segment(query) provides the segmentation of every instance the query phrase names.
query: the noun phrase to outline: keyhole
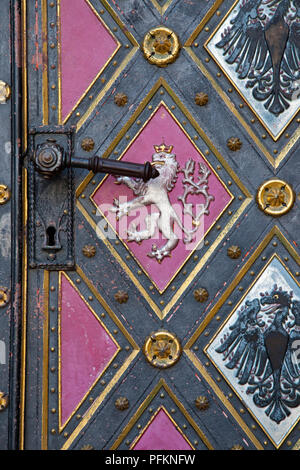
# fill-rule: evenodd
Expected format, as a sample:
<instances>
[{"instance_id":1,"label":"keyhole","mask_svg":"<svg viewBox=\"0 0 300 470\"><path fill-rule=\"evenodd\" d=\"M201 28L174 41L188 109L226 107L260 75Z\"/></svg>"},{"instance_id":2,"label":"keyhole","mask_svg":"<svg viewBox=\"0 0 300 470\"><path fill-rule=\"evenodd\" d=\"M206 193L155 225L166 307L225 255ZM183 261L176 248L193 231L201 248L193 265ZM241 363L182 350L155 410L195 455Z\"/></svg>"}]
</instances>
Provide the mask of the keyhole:
<instances>
[{"instance_id":1,"label":"keyhole","mask_svg":"<svg viewBox=\"0 0 300 470\"><path fill-rule=\"evenodd\" d=\"M47 245L50 246L54 246L56 245L55 238L56 232L56 228L53 226L49 226L46 231L47 237Z\"/></svg>"}]
</instances>

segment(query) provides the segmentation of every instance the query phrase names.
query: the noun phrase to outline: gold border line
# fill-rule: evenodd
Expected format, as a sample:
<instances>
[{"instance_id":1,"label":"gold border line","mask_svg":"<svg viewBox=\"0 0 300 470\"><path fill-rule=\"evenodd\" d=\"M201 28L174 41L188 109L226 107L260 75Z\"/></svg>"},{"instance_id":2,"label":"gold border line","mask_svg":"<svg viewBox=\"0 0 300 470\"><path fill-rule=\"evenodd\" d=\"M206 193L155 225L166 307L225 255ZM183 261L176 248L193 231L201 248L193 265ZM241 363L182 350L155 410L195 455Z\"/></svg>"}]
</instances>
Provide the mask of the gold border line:
<instances>
[{"instance_id":1,"label":"gold border line","mask_svg":"<svg viewBox=\"0 0 300 470\"><path fill-rule=\"evenodd\" d=\"M108 249L112 256L116 259L123 269L140 291L143 297L147 300L150 305L152 309L157 315L162 320L162 314L159 308L149 295L145 289L140 283L137 278L133 275L131 271L127 265L123 260L119 254L109 242L105 236L102 231L97 229L97 225L79 201L76 201L76 205L77 207L93 228L98 236Z\"/></svg>"},{"instance_id":2,"label":"gold border line","mask_svg":"<svg viewBox=\"0 0 300 470\"><path fill-rule=\"evenodd\" d=\"M283 262L280 257L277 253L273 253L273 254L268 261L255 278L229 315L220 326L209 341L203 350L210 360L214 365L220 374L237 396L243 404L244 404L248 411L259 426L268 437L276 449L279 449L283 442L288 436L292 431L299 421L300 415L292 426L288 429L278 445L275 442L263 424L259 420L259 419L252 410L245 402L237 389L236 385L230 382L229 380L215 362L208 351L208 349L215 340L218 335L241 305L246 297L253 287L258 282L262 275L271 263L275 257L291 277L300 289L300 285L292 274L287 266Z\"/></svg>"},{"instance_id":3,"label":"gold border line","mask_svg":"<svg viewBox=\"0 0 300 470\"><path fill-rule=\"evenodd\" d=\"M59 433L61 433L66 426L80 407L96 384L117 356L122 349L118 343L112 335L106 326L100 319L93 309L88 303L84 297L75 285L71 278L63 271L59 271L59 292L58 325L58 340L59 346L58 361L59 393L58 391L59 401ZM109 336L117 348L115 352L104 368L89 388L82 398L77 404L72 412L64 423L62 425L62 356L61 333L62 302L62 288L61 281L63 275L75 291L85 304L90 312L99 323Z\"/></svg>"},{"instance_id":4,"label":"gold border line","mask_svg":"<svg viewBox=\"0 0 300 470\"><path fill-rule=\"evenodd\" d=\"M200 23L188 39L185 44L186 47L191 47L193 44L193 42L197 37L202 30L204 26L211 18L222 4L224 0L216 0L216 1L209 10L203 18Z\"/></svg>"},{"instance_id":5,"label":"gold border line","mask_svg":"<svg viewBox=\"0 0 300 470\"><path fill-rule=\"evenodd\" d=\"M155 0L151 0L153 4L156 8L160 14L161 15L163 15L168 8L171 4L173 0L167 0L163 6L160 6L158 2Z\"/></svg>"},{"instance_id":6,"label":"gold border line","mask_svg":"<svg viewBox=\"0 0 300 470\"><path fill-rule=\"evenodd\" d=\"M177 406L189 423L194 429L208 449L213 450L212 446L205 435L193 419L188 413L177 397L167 384L163 378L161 378L132 417L118 437L112 446L110 450L116 450L137 421L144 412L148 406L150 402L154 399L160 389L163 387L173 401Z\"/></svg>"},{"instance_id":7,"label":"gold border line","mask_svg":"<svg viewBox=\"0 0 300 470\"><path fill-rule=\"evenodd\" d=\"M116 48L112 54L101 68L92 81L83 93L79 98L76 103L71 110L63 120L62 117L62 56L61 33L61 0L57 0L57 12L58 34L58 57L59 69L58 73L59 89L59 104L58 108L59 112L59 124L65 124L78 106L98 79L104 70L111 61L115 55L119 50L121 48L121 44L116 37L110 30L89 0L84 0L86 4L95 15L102 25L113 39L116 44Z\"/></svg>"},{"instance_id":8,"label":"gold border line","mask_svg":"<svg viewBox=\"0 0 300 470\"><path fill-rule=\"evenodd\" d=\"M261 444L255 436L250 430L246 424L239 415L238 413L223 393L216 385L212 378L206 370L205 368L200 362L193 352L189 350L185 350L186 355L190 359L193 364L199 371L219 399L224 405L236 421L240 426L243 431L248 437L256 447L259 450L263 450L263 446Z\"/></svg>"},{"instance_id":9,"label":"gold border line","mask_svg":"<svg viewBox=\"0 0 300 470\"><path fill-rule=\"evenodd\" d=\"M60 102L59 111L59 119L60 123L65 124L68 120L72 114L82 101L92 87L98 79L102 73L120 49L121 48L121 44L114 34L113 34L104 21L90 2L89 0L84 0L88 6L98 19L113 39L116 44L116 48L112 54L107 60L95 77L77 101L71 110L63 120L62 117L62 96L60 96L59 104ZM59 15L58 19L59 27L59 40L60 44L59 51L60 52L59 59L59 76L60 84L59 89L61 94L62 90L62 58L61 35L61 18ZM60 0L58 0L58 11L60 16L61 9Z\"/></svg>"}]
</instances>

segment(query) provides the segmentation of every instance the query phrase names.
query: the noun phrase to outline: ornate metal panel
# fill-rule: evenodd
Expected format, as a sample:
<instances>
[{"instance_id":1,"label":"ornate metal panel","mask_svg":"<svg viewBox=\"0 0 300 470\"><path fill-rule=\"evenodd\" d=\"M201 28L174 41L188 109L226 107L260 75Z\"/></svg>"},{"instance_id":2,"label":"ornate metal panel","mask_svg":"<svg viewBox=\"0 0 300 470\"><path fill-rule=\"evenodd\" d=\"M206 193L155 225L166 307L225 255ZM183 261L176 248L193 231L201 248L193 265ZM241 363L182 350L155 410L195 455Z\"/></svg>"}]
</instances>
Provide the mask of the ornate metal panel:
<instances>
[{"instance_id":1,"label":"ornate metal panel","mask_svg":"<svg viewBox=\"0 0 300 470\"><path fill-rule=\"evenodd\" d=\"M41 0L34 2L22 1L23 72L24 142L25 151L23 185L25 239L23 279L24 293L20 397L20 447L27 449L158 449L192 450L217 449L286 449L299 447L299 249L299 171L298 144L299 6L296 0L275 2L211 0L204 2L145 0ZM109 166L117 163L151 164L154 179L88 172L87 157L102 156ZM35 245L35 258L44 262L27 266L27 249L41 229L36 228L37 211L48 220L47 247L39 239ZM38 173L37 154L43 145L43 163L51 167L52 158L68 162L61 173ZM56 244L52 227L62 211L70 222L67 232L62 225L61 247ZM74 182L74 212L70 203L66 209L62 201L70 196ZM72 263L67 266L59 262L65 253L72 253ZM72 134L72 145L64 144ZM55 153L61 146L61 157Z\"/></svg>"}]
</instances>

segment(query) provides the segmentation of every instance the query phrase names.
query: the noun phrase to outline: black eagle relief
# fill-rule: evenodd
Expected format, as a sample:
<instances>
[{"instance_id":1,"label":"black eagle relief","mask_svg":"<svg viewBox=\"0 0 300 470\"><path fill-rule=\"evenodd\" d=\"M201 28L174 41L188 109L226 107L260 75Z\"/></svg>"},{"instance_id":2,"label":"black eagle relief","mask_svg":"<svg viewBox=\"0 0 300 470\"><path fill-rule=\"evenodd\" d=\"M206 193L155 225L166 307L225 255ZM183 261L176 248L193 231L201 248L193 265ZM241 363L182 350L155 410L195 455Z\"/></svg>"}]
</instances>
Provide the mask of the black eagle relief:
<instances>
[{"instance_id":1,"label":"black eagle relief","mask_svg":"<svg viewBox=\"0 0 300 470\"><path fill-rule=\"evenodd\" d=\"M223 360L228 361L225 366L229 369L235 369L239 385L249 384L246 394L252 394L255 405L261 408L266 408L265 413L272 420L279 423L291 414L289 408L295 408L300 404L299 381L299 372L298 367L294 360L294 343L300 340L300 302L292 300L293 292L288 293L275 285L270 293L261 293L261 299L248 300L241 309L240 314L236 322L230 326L231 333L215 351L224 354ZM261 313L274 317L270 325L266 327L266 322L261 319ZM290 313L294 321L285 323Z\"/></svg>"},{"instance_id":2,"label":"black eagle relief","mask_svg":"<svg viewBox=\"0 0 300 470\"><path fill-rule=\"evenodd\" d=\"M253 95L256 100L265 102L264 107L277 117L289 107L289 102L294 98L295 90L295 82L300 76L300 0L245 0L241 5L238 14L230 21L231 25L222 34L222 40L215 45L222 50L228 64L236 64L235 70L239 79L247 79L246 88L251 87Z\"/></svg>"}]
</instances>

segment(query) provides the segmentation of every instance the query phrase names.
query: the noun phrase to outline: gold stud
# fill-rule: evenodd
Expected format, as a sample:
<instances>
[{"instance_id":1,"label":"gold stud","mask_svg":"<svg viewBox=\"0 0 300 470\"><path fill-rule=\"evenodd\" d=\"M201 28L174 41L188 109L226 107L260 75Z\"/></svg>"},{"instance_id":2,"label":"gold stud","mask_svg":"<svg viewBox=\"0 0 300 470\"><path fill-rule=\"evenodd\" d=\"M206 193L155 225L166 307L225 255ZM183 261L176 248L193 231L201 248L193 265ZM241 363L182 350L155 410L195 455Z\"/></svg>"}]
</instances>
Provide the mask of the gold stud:
<instances>
[{"instance_id":1,"label":"gold stud","mask_svg":"<svg viewBox=\"0 0 300 470\"><path fill-rule=\"evenodd\" d=\"M295 201L295 195L292 187L286 182L282 180L275 178L264 182L258 189L256 197L256 200L260 209L266 214L274 217L278 217L283 215L292 209Z\"/></svg>"},{"instance_id":2,"label":"gold stud","mask_svg":"<svg viewBox=\"0 0 300 470\"><path fill-rule=\"evenodd\" d=\"M121 397L123 396L119 397L118 397L115 402L115 406L118 410L123 411L129 408L129 400L125 397Z\"/></svg>"},{"instance_id":3,"label":"gold stud","mask_svg":"<svg viewBox=\"0 0 300 470\"><path fill-rule=\"evenodd\" d=\"M240 150L241 146L242 148L242 143L240 139L237 137L232 137L228 139L227 144L228 148L232 151L235 151Z\"/></svg>"},{"instance_id":4,"label":"gold stud","mask_svg":"<svg viewBox=\"0 0 300 470\"><path fill-rule=\"evenodd\" d=\"M200 106L205 106L208 102L208 95L206 93L202 92L197 92L194 99L196 104Z\"/></svg>"},{"instance_id":5,"label":"gold stud","mask_svg":"<svg viewBox=\"0 0 300 470\"><path fill-rule=\"evenodd\" d=\"M10 200L11 194L10 190L7 188L9 187L3 184L0 184L0 205L4 205L5 204Z\"/></svg>"},{"instance_id":6,"label":"gold stud","mask_svg":"<svg viewBox=\"0 0 300 470\"><path fill-rule=\"evenodd\" d=\"M120 92L115 95L114 100L115 104L116 104L120 107L122 107L126 105L128 101L128 99L127 95L121 92Z\"/></svg>"},{"instance_id":7,"label":"gold stud","mask_svg":"<svg viewBox=\"0 0 300 470\"><path fill-rule=\"evenodd\" d=\"M96 253L96 247L92 245L86 245L82 248L82 252L84 255L85 256L89 258L94 257Z\"/></svg>"},{"instance_id":8,"label":"gold stud","mask_svg":"<svg viewBox=\"0 0 300 470\"><path fill-rule=\"evenodd\" d=\"M194 298L199 302L204 302L208 299L209 295L208 291L204 288L199 288L194 291Z\"/></svg>"},{"instance_id":9,"label":"gold stud","mask_svg":"<svg viewBox=\"0 0 300 470\"><path fill-rule=\"evenodd\" d=\"M93 139L89 137L85 137L81 142L81 146L83 150L89 152L93 150L95 145L95 143Z\"/></svg>"},{"instance_id":10,"label":"gold stud","mask_svg":"<svg viewBox=\"0 0 300 470\"><path fill-rule=\"evenodd\" d=\"M127 292L120 290L114 295L115 300L119 303L122 304L127 302L129 297Z\"/></svg>"},{"instance_id":11,"label":"gold stud","mask_svg":"<svg viewBox=\"0 0 300 470\"><path fill-rule=\"evenodd\" d=\"M236 245L233 245L229 247L227 251L227 255L232 259L236 259L240 257L241 255L241 251L240 247Z\"/></svg>"},{"instance_id":12,"label":"gold stud","mask_svg":"<svg viewBox=\"0 0 300 470\"><path fill-rule=\"evenodd\" d=\"M203 411L209 408L210 404L208 398L205 396L198 396L195 400L195 404L198 409L202 411Z\"/></svg>"}]
</instances>

